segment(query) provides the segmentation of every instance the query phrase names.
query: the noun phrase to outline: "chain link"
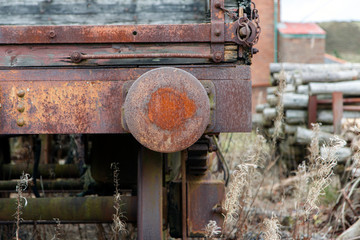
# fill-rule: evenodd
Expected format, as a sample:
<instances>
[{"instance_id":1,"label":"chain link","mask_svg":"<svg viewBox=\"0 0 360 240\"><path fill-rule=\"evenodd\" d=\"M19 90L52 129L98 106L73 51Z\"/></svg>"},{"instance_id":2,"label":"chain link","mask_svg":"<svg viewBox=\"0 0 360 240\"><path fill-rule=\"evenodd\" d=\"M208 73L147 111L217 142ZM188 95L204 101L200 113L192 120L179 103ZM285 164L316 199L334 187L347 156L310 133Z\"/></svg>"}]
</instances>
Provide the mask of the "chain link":
<instances>
[{"instance_id":1,"label":"chain link","mask_svg":"<svg viewBox=\"0 0 360 240\"><path fill-rule=\"evenodd\" d=\"M254 2L250 2L253 4L253 9L251 14L252 16L252 20L255 22L256 26L256 36L254 40L252 41L252 45L254 45L258 42L261 31L260 23L260 19L258 11L258 9L256 9L256 6Z\"/></svg>"},{"instance_id":2,"label":"chain link","mask_svg":"<svg viewBox=\"0 0 360 240\"><path fill-rule=\"evenodd\" d=\"M248 23L249 25L249 21L253 21L255 25L256 29L255 37L251 42L247 41L248 35L245 39L239 36L240 33L238 32L238 39L249 47L251 47L257 43L258 42L261 31L259 13L257 8L256 10L256 6L255 3L251 1L252 7L253 7L250 14L250 19L247 18L246 14L244 14L244 16L240 18L237 16L236 12L233 12L223 7L219 8L226 14L234 21L238 21L241 26L247 25L245 26L249 29Z\"/></svg>"}]
</instances>

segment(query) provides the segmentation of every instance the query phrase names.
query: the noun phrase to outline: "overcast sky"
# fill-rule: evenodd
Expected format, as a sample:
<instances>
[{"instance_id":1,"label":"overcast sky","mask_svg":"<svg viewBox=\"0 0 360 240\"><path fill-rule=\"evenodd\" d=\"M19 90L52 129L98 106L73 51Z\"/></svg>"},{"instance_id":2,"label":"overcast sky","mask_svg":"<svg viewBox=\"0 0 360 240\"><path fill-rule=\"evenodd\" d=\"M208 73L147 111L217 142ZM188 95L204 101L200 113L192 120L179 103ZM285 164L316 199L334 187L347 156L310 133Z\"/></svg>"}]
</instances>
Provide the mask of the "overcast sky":
<instances>
[{"instance_id":1,"label":"overcast sky","mask_svg":"<svg viewBox=\"0 0 360 240\"><path fill-rule=\"evenodd\" d=\"M281 22L312 22L335 21L360 21L360 0L281 0Z\"/></svg>"}]
</instances>

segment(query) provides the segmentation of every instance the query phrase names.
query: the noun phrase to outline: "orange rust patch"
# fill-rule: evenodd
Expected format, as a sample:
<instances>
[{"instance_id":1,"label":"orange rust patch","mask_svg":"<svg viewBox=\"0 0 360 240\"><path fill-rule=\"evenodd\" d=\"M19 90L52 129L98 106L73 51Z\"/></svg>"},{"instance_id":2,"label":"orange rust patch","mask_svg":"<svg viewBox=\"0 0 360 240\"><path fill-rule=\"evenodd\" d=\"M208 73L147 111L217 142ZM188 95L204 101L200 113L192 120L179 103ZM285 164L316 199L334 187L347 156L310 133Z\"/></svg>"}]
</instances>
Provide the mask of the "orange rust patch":
<instances>
[{"instance_id":1,"label":"orange rust patch","mask_svg":"<svg viewBox=\"0 0 360 240\"><path fill-rule=\"evenodd\" d=\"M180 127L186 120L190 118L195 114L196 110L196 106L193 100L189 99L186 94L177 91L171 88L160 88L152 94L148 106L149 111L148 115L151 122L155 124L161 128L167 130L171 130Z\"/></svg>"}]
</instances>

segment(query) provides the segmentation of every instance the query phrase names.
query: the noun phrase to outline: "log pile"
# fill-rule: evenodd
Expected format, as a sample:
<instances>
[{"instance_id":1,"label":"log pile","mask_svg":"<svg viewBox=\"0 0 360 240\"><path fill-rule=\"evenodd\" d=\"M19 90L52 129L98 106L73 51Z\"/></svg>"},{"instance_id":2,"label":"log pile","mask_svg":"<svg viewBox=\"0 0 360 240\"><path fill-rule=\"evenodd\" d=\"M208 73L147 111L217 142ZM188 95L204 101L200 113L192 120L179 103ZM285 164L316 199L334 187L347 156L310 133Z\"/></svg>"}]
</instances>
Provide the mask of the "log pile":
<instances>
[{"instance_id":1,"label":"log pile","mask_svg":"<svg viewBox=\"0 0 360 240\"><path fill-rule=\"evenodd\" d=\"M287 82L286 86L283 92L284 122L281 135L283 139L279 145L279 150L282 157L291 159L295 163L303 160L306 155L306 146L311 142L312 131L308 129L308 110L309 96L316 95L318 99L332 99L332 93L341 91L346 99L347 96L356 97L360 97L360 68L360 64L303 64L281 63L272 63L270 66L271 75L270 77L272 86L267 88L267 96L265 104L260 104L256 106L256 112L253 116L253 127L263 129L266 135L270 137L274 131L274 120L277 115L277 105L279 100L278 93L278 85L281 77ZM317 122L321 123L320 141L323 143L328 142L333 135L333 117L331 103L327 105L318 105L317 118ZM341 161L345 161L351 157L352 153L349 147L341 150L338 154ZM352 111L344 111L343 118L348 119L360 119L360 112ZM342 136L349 142L349 146L354 139L354 135L343 133ZM282 76L279 71L283 71Z\"/></svg>"}]
</instances>

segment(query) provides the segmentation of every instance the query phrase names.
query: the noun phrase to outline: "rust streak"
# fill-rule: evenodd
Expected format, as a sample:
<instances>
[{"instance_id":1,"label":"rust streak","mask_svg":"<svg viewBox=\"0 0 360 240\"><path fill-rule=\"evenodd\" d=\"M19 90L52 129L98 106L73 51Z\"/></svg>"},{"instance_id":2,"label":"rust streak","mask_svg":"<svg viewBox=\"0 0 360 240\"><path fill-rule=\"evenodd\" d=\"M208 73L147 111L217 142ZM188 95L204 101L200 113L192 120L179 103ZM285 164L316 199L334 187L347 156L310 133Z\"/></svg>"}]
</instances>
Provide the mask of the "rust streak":
<instances>
[{"instance_id":1,"label":"rust streak","mask_svg":"<svg viewBox=\"0 0 360 240\"><path fill-rule=\"evenodd\" d=\"M190 118L195 114L196 110L196 106L193 100L189 99L186 93L179 92L174 89L170 88L161 88L156 91L152 94L148 105L149 109L148 115L151 122L155 124L161 128L167 130L172 130L179 127L183 125L186 120Z\"/></svg>"}]
</instances>

